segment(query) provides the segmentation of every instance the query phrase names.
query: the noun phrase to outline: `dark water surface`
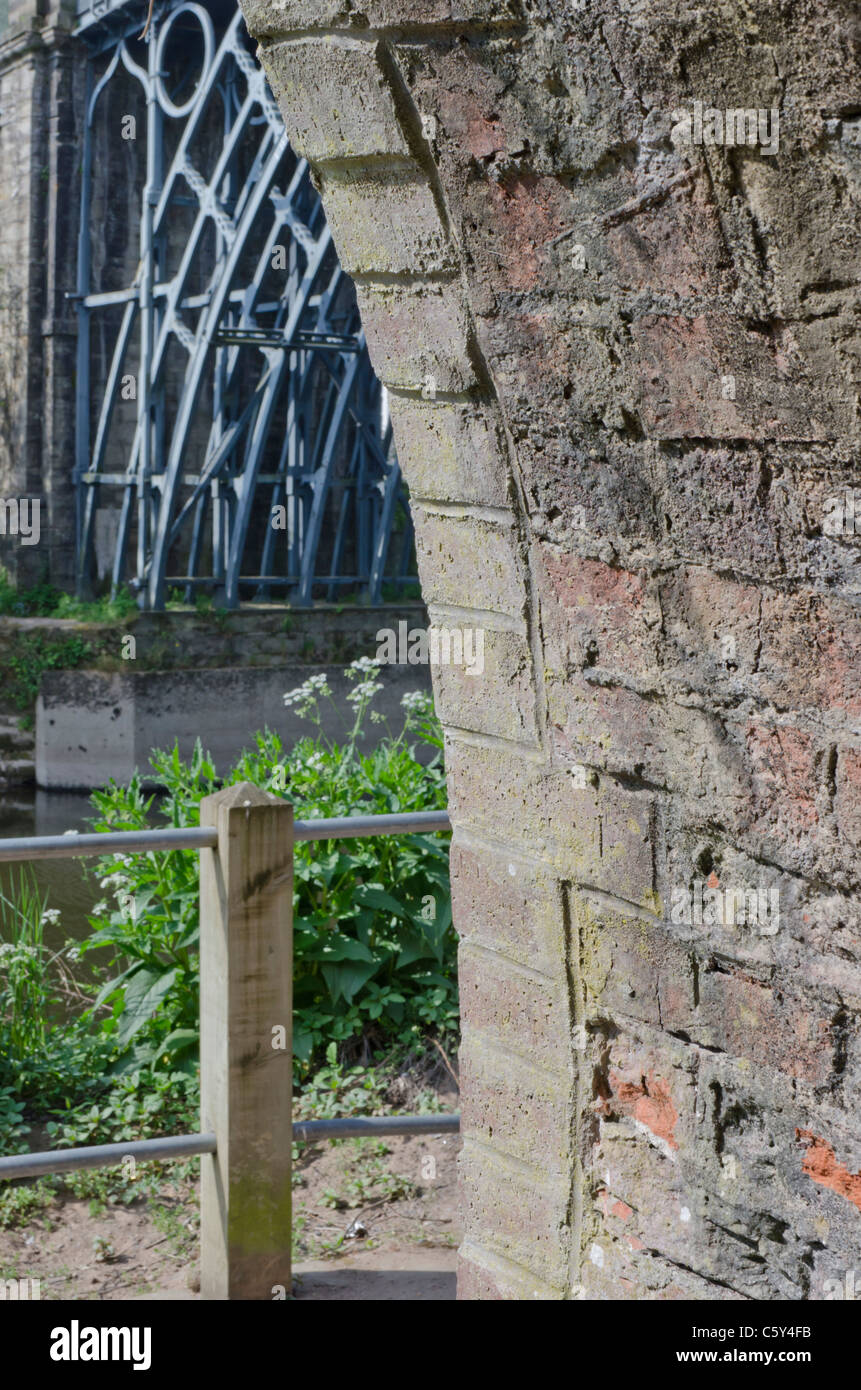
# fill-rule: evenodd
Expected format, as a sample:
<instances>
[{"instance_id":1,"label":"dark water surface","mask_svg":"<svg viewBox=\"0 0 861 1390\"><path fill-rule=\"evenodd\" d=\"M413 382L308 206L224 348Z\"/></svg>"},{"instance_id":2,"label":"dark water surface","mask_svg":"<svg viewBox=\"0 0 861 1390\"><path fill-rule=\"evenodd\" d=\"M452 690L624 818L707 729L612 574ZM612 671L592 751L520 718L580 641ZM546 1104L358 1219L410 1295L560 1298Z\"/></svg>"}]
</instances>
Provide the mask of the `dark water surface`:
<instances>
[{"instance_id":1,"label":"dark water surface","mask_svg":"<svg viewBox=\"0 0 861 1390\"><path fill-rule=\"evenodd\" d=\"M49 894L48 908L60 909L61 921L57 926L45 928L45 944L55 951L70 937L81 941L91 930L86 916L100 899L113 896L100 889L93 859L52 859L31 862L40 888ZM61 834L70 829L85 831L91 828L89 821L95 812L86 793L70 793L22 788L15 788L0 794L0 838ZM0 884L5 895L10 896L9 887L18 878L19 864L0 862Z\"/></svg>"}]
</instances>

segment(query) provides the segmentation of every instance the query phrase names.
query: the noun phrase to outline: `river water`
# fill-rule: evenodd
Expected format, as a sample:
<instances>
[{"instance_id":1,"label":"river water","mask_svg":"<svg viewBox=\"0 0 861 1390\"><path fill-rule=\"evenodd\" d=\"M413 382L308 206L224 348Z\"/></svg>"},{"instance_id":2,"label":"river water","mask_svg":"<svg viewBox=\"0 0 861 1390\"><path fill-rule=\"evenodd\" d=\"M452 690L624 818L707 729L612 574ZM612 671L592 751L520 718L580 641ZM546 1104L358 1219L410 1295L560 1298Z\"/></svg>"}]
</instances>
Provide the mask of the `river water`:
<instances>
[{"instance_id":1,"label":"river water","mask_svg":"<svg viewBox=\"0 0 861 1390\"><path fill-rule=\"evenodd\" d=\"M79 941L89 933L88 913L105 894L99 887L93 859L52 859L31 862L38 884L49 896L48 907L61 911L61 923L45 930L45 943L52 950L58 949L69 936ZM14 788L0 794L0 838L61 834L70 828L83 832L91 828L89 822L95 812L86 793L49 792L30 788ZM19 864L0 863L0 885L7 897L10 884L18 877Z\"/></svg>"}]
</instances>

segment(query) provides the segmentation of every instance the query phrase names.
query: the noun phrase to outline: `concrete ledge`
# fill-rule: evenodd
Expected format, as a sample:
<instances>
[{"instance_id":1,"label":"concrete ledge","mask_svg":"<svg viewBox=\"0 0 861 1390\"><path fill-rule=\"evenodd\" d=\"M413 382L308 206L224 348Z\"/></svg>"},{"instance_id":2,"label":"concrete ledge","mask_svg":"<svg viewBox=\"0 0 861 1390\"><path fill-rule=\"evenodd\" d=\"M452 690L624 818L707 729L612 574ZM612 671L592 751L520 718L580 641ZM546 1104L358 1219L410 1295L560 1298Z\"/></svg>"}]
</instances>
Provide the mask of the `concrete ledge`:
<instances>
[{"instance_id":1,"label":"concrete ledge","mask_svg":"<svg viewBox=\"0 0 861 1390\"><path fill-rule=\"evenodd\" d=\"M90 671L48 672L43 676L36 714L36 781L43 788L90 789L104 785L112 778L126 783L135 770L146 771L152 749L171 748L177 740L181 756L189 756L198 737L212 756L218 772L224 774L243 749L253 746L254 733L267 727L279 732L287 748L316 729L283 705L283 694L301 684L309 675L325 670L338 710L324 700L324 733L339 740L348 732L349 707L344 698L351 687L341 667L295 666L271 668L113 673ZM379 678L385 686L374 703L396 734L403 726L402 696L409 691L431 690L428 667L382 667ZM368 725L365 747L372 748L385 725Z\"/></svg>"}]
</instances>

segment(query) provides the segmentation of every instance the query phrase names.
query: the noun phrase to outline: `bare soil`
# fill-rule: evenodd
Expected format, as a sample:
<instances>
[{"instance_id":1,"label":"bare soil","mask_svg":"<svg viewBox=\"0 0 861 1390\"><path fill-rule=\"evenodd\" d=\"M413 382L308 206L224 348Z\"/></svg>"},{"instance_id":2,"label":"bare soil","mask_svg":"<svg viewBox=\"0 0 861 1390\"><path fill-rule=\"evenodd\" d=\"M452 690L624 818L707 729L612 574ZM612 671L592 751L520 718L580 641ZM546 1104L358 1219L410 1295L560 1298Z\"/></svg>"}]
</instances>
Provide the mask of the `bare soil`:
<instances>
[{"instance_id":1,"label":"bare soil","mask_svg":"<svg viewBox=\"0 0 861 1390\"><path fill-rule=\"evenodd\" d=\"M294 1167L294 1295L300 1299L445 1299L454 1298L454 1261L460 1233L456 1194L456 1160L461 1140L451 1134L332 1142L306 1147ZM196 1183L173 1184L166 1178L157 1198L143 1199L126 1206L62 1196L26 1226L0 1232L0 1278L40 1279L43 1300L193 1299L199 1297L198 1213ZM453 1085L439 1094L445 1110L456 1108L457 1092Z\"/></svg>"}]
</instances>

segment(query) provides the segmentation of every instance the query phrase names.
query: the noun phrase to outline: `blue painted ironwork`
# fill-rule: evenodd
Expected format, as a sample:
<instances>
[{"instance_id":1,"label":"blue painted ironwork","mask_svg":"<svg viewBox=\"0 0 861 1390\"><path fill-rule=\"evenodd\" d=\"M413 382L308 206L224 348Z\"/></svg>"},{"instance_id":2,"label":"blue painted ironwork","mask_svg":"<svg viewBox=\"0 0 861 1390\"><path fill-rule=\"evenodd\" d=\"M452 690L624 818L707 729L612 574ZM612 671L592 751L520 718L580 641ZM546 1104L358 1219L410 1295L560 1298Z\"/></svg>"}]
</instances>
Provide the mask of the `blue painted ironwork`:
<instances>
[{"instance_id":1,"label":"blue painted ironwork","mask_svg":"<svg viewBox=\"0 0 861 1390\"><path fill-rule=\"evenodd\" d=\"M160 609L176 587L188 598L203 589L231 608L243 598L284 597L298 606L358 590L372 603L380 602L384 583L416 591L408 506L393 446L384 393L371 368L351 283L341 270L306 162L295 156L238 11L218 0L156 0L146 41L139 40L145 13L143 4L79 0L77 32L89 47L77 294L78 327L76 476L79 589L86 593L92 572L97 511L108 488L119 501L112 578L113 591L127 582L145 607ZM94 143L112 87L132 78L144 97L146 166L142 180L138 262L131 278L119 289L103 289L92 264L94 190L108 203L104 172L94 166Z\"/></svg>"}]
</instances>

